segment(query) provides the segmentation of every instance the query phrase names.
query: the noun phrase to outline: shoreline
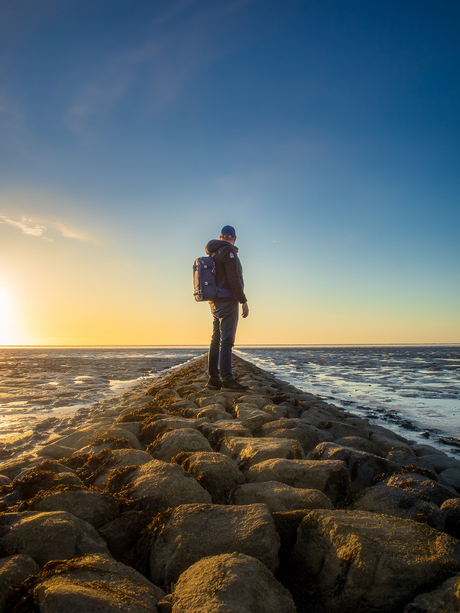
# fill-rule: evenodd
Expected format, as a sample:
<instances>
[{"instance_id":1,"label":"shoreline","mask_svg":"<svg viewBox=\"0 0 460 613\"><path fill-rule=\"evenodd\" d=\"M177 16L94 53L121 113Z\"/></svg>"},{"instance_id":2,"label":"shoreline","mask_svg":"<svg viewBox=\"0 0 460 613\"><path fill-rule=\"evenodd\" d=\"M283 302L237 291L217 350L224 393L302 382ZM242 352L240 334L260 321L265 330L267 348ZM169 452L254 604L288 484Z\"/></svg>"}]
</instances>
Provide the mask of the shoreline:
<instances>
[{"instance_id":1,"label":"shoreline","mask_svg":"<svg viewBox=\"0 0 460 613\"><path fill-rule=\"evenodd\" d=\"M77 601L84 596L74 587L77 578L91 602L104 598L106 606L122 606L128 612L193 613L222 604L228 591L215 589L221 576L232 585L233 606L250 613L238 594L257 592L257 582L251 583L251 573L264 583L274 605L252 611L314 613L352 611L357 613L397 611L426 611L419 603L442 597L434 589L457 599L452 579L460 570L460 462L428 444L420 444L278 379L250 362L235 356L235 374L249 389L244 392L206 389L206 356L200 356L159 374L140 388L115 397L111 407L41 449L41 456L31 463L30 458L6 460L0 464L0 547L3 565L15 565L8 575L10 600L0 611L28 612L31 599L38 602L38 611L46 613L46 598L62 604L70 588ZM117 593L94 589L95 567L107 577L123 576L122 586ZM386 570L381 576L372 571L373 566ZM196 590L202 603L195 608ZM66 541L66 533L73 535L72 545Z\"/></svg>"}]
</instances>

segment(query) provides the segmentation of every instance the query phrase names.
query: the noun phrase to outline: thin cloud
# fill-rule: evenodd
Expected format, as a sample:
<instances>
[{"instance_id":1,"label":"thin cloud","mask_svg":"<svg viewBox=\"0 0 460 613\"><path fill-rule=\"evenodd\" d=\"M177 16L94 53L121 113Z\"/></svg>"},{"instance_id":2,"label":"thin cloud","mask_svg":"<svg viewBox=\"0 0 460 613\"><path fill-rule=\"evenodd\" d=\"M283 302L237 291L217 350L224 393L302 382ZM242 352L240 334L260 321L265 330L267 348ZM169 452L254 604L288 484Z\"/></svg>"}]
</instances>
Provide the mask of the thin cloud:
<instances>
[{"instance_id":1,"label":"thin cloud","mask_svg":"<svg viewBox=\"0 0 460 613\"><path fill-rule=\"evenodd\" d=\"M5 216L0 215L0 223L10 225L18 229L23 233L27 235L39 237L45 240L52 241L52 239L44 236L44 232L48 229L44 226L34 223L33 220L27 218L23 215L20 221L14 220Z\"/></svg>"},{"instance_id":2,"label":"thin cloud","mask_svg":"<svg viewBox=\"0 0 460 613\"><path fill-rule=\"evenodd\" d=\"M44 234L53 229L58 231L63 237L86 242L98 243L95 237L88 233L74 228L67 225L58 220L46 221L47 225L43 225L32 220L24 216L19 220L12 219L4 215L0 215L0 223L12 226L27 235L37 237L50 242L54 242L54 239Z\"/></svg>"}]
</instances>

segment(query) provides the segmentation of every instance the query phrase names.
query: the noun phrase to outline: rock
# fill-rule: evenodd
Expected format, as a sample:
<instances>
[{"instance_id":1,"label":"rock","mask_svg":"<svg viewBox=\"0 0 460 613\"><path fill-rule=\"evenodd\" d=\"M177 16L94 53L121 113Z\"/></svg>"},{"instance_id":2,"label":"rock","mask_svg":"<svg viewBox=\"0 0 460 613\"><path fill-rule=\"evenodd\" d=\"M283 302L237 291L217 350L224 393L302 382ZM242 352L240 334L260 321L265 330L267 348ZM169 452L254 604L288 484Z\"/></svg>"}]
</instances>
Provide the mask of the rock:
<instances>
[{"instance_id":1,"label":"rock","mask_svg":"<svg viewBox=\"0 0 460 613\"><path fill-rule=\"evenodd\" d=\"M199 418L205 418L209 419L211 423L222 420L231 420L232 416L228 412L223 409L222 405L217 404L213 404L208 406L203 409L199 409L197 416Z\"/></svg>"},{"instance_id":2,"label":"rock","mask_svg":"<svg viewBox=\"0 0 460 613\"><path fill-rule=\"evenodd\" d=\"M211 495L212 504L228 504L230 495L235 487L245 482L245 478L232 460L223 454L214 452L200 452L176 457L176 461Z\"/></svg>"},{"instance_id":3,"label":"rock","mask_svg":"<svg viewBox=\"0 0 460 613\"><path fill-rule=\"evenodd\" d=\"M54 444L64 447L69 447L74 449L80 449L91 444L96 437L103 433L106 428L100 424L93 424L83 428L79 428L74 432L68 435L54 441Z\"/></svg>"},{"instance_id":4,"label":"rock","mask_svg":"<svg viewBox=\"0 0 460 613\"><path fill-rule=\"evenodd\" d=\"M445 532L458 539L460 539L460 501L459 497L454 499L449 499L443 502L441 506L441 510L444 515L445 521L445 526L444 528Z\"/></svg>"},{"instance_id":5,"label":"rock","mask_svg":"<svg viewBox=\"0 0 460 613\"><path fill-rule=\"evenodd\" d=\"M321 442L333 440L330 434L311 425L300 419L281 419L263 425L260 430L260 435L265 437L280 438L291 438L297 440L302 446L304 452L308 452Z\"/></svg>"},{"instance_id":6,"label":"rock","mask_svg":"<svg viewBox=\"0 0 460 613\"><path fill-rule=\"evenodd\" d=\"M142 532L151 521L152 516L140 511L131 510L123 513L120 516L101 527L98 531L106 543L112 556L119 561L132 567L136 568L141 559L136 550L136 546L142 537Z\"/></svg>"},{"instance_id":7,"label":"rock","mask_svg":"<svg viewBox=\"0 0 460 613\"><path fill-rule=\"evenodd\" d=\"M389 462L391 471L395 472L402 468L413 466L424 469L433 471L433 465L424 457L417 457L410 449L402 448L398 448L396 449L391 449L387 455L387 459Z\"/></svg>"},{"instance_id":8,"label":"rock","mask_svg":"<svg viewBox=\"0 0 460 613\"><path fill-rule=\"evenodd\" d=\"M295 597L299 612L326 610L330 613L352 612L357 613L386 613L400 610L427 586L444 579L460 570L460 542L423 524L382 515L360 512L316 510L311 512L302 520L292 558L293 581L300 588ZM312 595L312 600L306 604L307 593Z\"/></svg>"},{"instance_id":9,"label":"rock","mask_svg":"<svg viewBox=\"0 0 460 613\"><path fill-rule=\"evenodd\" d=\"M385 483L378 483L372 487L365 489L351 507L355 510L384 514L399 518L408 519L426 524L441 531L444 530L445 520L445 516L436 504L427 500L420 498L418 494L408 490L390 486Z\"/></svg>"},{"instance_id":10,"label":"rock","mask_svg":"<svg viewBox=\"0 0 460 613\"><path fill-rule=\"evenodd\" d=\"M451 457L446 454L446 453L439 449L430 445L421 443L423 444L415 444L411 446L412 451L419 457L433 455L441 456L447 458Z\"/></svg>"},{"instance_id":11,"label":"rock","mask_svg":"<svg viewBox=\"0 0 460 613\"><path fill-rule=\"evenodd\" d=\"M263 409L266 405L270 405L273 403L268 396L253 394L249 395L238 397L238 403L243 404L249 404L254 406L258 409Z\"/></svg>"},{"instance_id":12,"label":"rock","mask_svg":"<svg viewBox=\"0 0 460 613\"><path fill-rule=\"evenodd\" d=\"M350 448L340 446L334 443L320 443L315 449L309 452L308 459L317 460L325 459L336 460L341 460L346 463L354 489L359 490L369 485L376 476L385 473L389 472L389 463L384 458Z\"/></svg>"},{"instance_id":13,"label":"rock","mask_svg":"<svg viewBox=\"0 0 460 613\"><path fill-rule=\"evenodd\" d=\"M119 516L119 509L117 504L114 499L110 496L97 491L84 489L69 489L67 490L46 493L35 501L32 508L35 511L66 511L94 526L96 529Z\"/></svg>"},{"instance_id":14,"label":"rock","mask_svg":"<svg viewBox=\"0 0 460 613\"><path fill-rule=\"evenodd\" d=\"M239 419L242 423L245 426L253 433L266 423L271 421L275 421L278 417L276 414L270 413L256 408L249 404L238 403L229 409L229 410L235 418Z\"/></svg>"},{"instance_id":15,"label":"rock","mask_svg":"<svg viewBox=\"0 0 460 613\"><path fill-rule=\"evenodd\" d=\"M217 393L208 390L205 396L198 397L195 401L196 405L201 408L215 404L220 404L224 409L228 409L232 404L232 402L235 397L235 393L227 393L223 392ZM237 392L236 396L237 398L239 394Z\"/></svg>"},{"instance_id":16,"label":"rock","mask_svg":"<svg viewBox=\"0 0 460 613\"><path fill-rule=\"evenodd\" d=\"M105 437L114 437L127 439L134 449L142 449L142 447L137 436L131 431L131 429L119 426L113 426L104 432L102 436ZM140 428L139 433L140 435Z\"/></svg>"},{"instance_id":17,"label":"rock","mask_svg":"<svg viewBox=\"0 0 460 613\"><path fill-rule=\"evenodd\" d=\"M350 476L344 462L328 460L324 461L300 460L273 459L262 462L249 468L246 477L248 482L258 482L277 481L293 487L318 490L322 492L335 504L347 498L351 490L351 483Z\"/></svg>"},{"instance_id":18,"label":"rock","mask_svg":"<svg viewBox=\"0 0 460 613\"><path fill-rule=\"evenodd\" d=\"M421 455L421 458L429 462L436 472L439 474L448 469L460 469L460 461L447 455L440 452L441 453Z\"/></svg>"},{"instance_id":19,"label":"rock","mask_svg":"<svg viewBox=\"0 0 460 613\"><path fill-rule=\"evenodd\" d=\"M460 492L460 468L448 468L440 473L439 476L442 479L455 489L458 492Z\"/></svg>"},{"instance_id":20,"label":"rock","mask_svg":"<svg viewBox=\"0 0 460 613\"><path fill-rule=\"evenodd\" d=\"M382 457L385 457L385 455L381 449L373 442L369 440L365 439L361 437L351 436L347 436L334 440L334 443L341 446L351 448L363 452Z\"/></svg>"},{"instance_id":21,"label":"rock","mask_svg":"<svg viewBox=\"0 0 460 613\"><path fill-rule=\"evenodd\" d=\"M181 575L170 600L172 605L172 613L214 613L218 611L224 613L297 613L289 591L280 584L260 561L253 557L237 553L231 553L207 557L195 563Z\"/></svg>"},{"instance_id":22,"label":"rock","mask_svg":"<svg viewBox=\"0 0 460 613\"><path fill-rule=\"evenodd\" d=\"M120 469L124 467L133 466L137 466L145 464L151 461L152 456L145 451L132 449L119 449L104 451L94 456L90 456L88 470L85 482L88 485L92 485L100 489L104 488L110 476L112 471Z\"/></svg>"},{"instance_id":23,"label":"rock","mask_svg":"<svg viewBox=\"0 0 460 613\"><path fill-rule=\"evenodd\" d=\"M150 554L150 570L152 583L163 585L178 581L179 576L191 566L203 558L226 553L241 553L255 557L267 566L270 571L274 572L278 565L279 538L272 518L267 507L261 504L237 506L186 504L169 511L151 525L153 542Z\"/></svg>"},{"instance_id":24,"label":"rock","mask_svg":"<svg viewBox=\"0 0 460 613\"><path fill-rule=\"evenodd\" d=\"M141 430L142 430L143 424L142 422L128 422L120 424L119 422L115 422L113 427L118 429L119 428L132 433L137 439L139 443L139 438Z\"/></svg>"},{"instance_id":25,"label":"rock","mask_svg":"<svg viewBox=\"0 0 460 613\"><path fill-rule=\"evenodd\" d=\"M167 462L171 462L172 458L182 452L212 451L211 445L205 437L199 432L191 427L163 432L159 435L152 444L148 446L147 451L155 458Z\"/></svg>"},{"instance_id":26,"label":"rock","mask_svg":"<svg viewBox=\"0 0 460 613\"><path fill-rule=\"evenodd\" d=\"M143 427L138 439L146 446L154 442L158 435L168 430L185 428L187 429L196 428L203 423L205 423L205 420L189 419L176 416L163 416L162 418L151 422Z\"/></svg>"},{"instance_id":27,"label":"rock","mask_svg":"<svg viewBox=\"0 0 460 613\"><path fill-rule=\"evenodd\" d=\"M58 613L64 611L68 613L120 613L142 613L158 611L155 604L165 596L164 592L132 568L103 555L87 555L67 563L57 563L38 581L29 597L37 602L41 613Z\"/></svg>"},{"instance_id":28,"label":"rock","mask_svg":"<svg viewBox=\"0 0 460 613\"><path fill-rule=\"evenodd\" d=\"M341 418L337 416L334 412L318 407L313 407L302 413L301 418L304 421L320 429L324 429L324 428L327 423L337 419L340 420Z\"/></svg>"},{"instance_id":29,"label":"rock","mask_svg":"<svg viewBox=\"0 0 460 613\"><path fill-rule=\"evenodd\" d=\"M56 460L60 460L71 456L75 452L74 448L56 444L51 444L43 447L37 450L37 455L43 457L49 457Z\"/></svg>"},{"instance_id":30,"label":"rock","mask_svg":"<svg viewBox=\"0 0 460 613\"><path fill-rule=\"evenodd\" d=\"M251 483L240 485L234 491L232 497L234 504L241 505L246 505L258 503L266 504L271 513L278 512L287 512L302 509L333 509L331 501L321 492L317 490L296 488L274 481L273 482Z\"/></svg>"},{"instance_id":31,"label":"rock","mask_svg":"<svg viewBox=\"0 0 460 613\"><path fill-rule=\"evenodd\" d=\"M395 449L405 449L411 451L410 446L406 443L397 438L396 435L392 436L390 435L394 434L389 431L385 435L378 433L371 433L370 438L371 442L375 443L383 452L387 454L391 451Z\"/></svg>"},{"instance_id":32,"label":"rock","mask_svg":"<svg viewBox=\"0 0 460 613\"><path fill-rule=\"evenodd\" d=\"M252 434L250 430L242 424L241 420L223 421L220 420L213 423L204 424L197 429L208 439L213 449L218 450L223 439L229 437L245 437L252 438Z\"/></svg>"},{"instance_id":33,"label":"rock","mask_svg":"<svg viewBox=\"0 0 460 613\"><path fill-rule=\"evenodd\" d=\"M16 514L4 514L3 519L3 529L8 525L8 530L1 540L1 550L4 555L24 554L29 556L42 566L50 560L63 560L88 553L109 553L106 545L93 526L69 513L60 511L51 512ZM10 525L5 523L11 520Z\"/></svg>"},{"instance_id":34,"label":"rock","mask_svg":"<svg viewBox=\"0 0 460 613\"><path fill-rule=\"evenodd\" d=\"M4 485L7 485L11 483L11 479L4 475L0 475L0 487Z\"/></svg>"},{"instance_id":35,"label":"rock","mask_svg":"<svg viewBox=\"0 0 460 613\"><path fill-rule=\"evenodd\" d=\"M220 452L235 460L241 470L246 471L249 467L266 460L274 458L297 459L301 459L305 457L303 450L299 443L292 439L278 439L234 437L224 439L220 447Z\"/></svg>"},{"instance_id":36,"label":"rock","mask_svg":"<svg viewBox=\"0 0 460 613\"><path fill-rule=\"evenodd\" d=\"M0 613L8 613L5 604L7 600L16 589L20 587L29 576L40 572L40 567L30 556L18 554L10 557L0 558Z\"/></svg>"},{"instance_id":37,"label":"rock","mask_svg":"<svg viewBox=\"0 0 460 613\"><path fill-rule=\"evenodd\" d=\"M458 575L445 581L442 585L430 592L417 595L412 602L405 607L403 613L458 613L460 610L460 578Z\"/></svg>"},{"instance_id":38,"label":"rock","mask_svg":"<svg viewBox=\"0 0 460 613\"><path fill-rule=\"evenodd\" d=\"M120 495L137 502L139 509L154 513L188 503L211 503L211 495L190 475L180 466L159 460L152 461L123 474L119 478L115 473L107 485L109 491L117 491Z\"/></svg>"},{"instance_id":39,"label":"rock","mask_svg":"<svg viewBox=\"0 0 460 613\"><path fill-rule=\"evenodd\" d=\"M439 506L447 499L458 497L457 493L454 489L444 485L425 475L413 472L407 472L405 473L391 475L382 481L388 485L412 492L420 498L430 501Z\"/></svg>"},{"instance_id":40,"label":"rock","mask_svg":"<svg viewBox=\"0 0 460 613\"><path fill-rule=\"evenodd\" d=\"M340 438L351 436L361 437L367 440L369 439L369 429L362 426L356 426L345 422L335 421L328 421L324 426L324 430L331 435L333 440Z\"/></svg>"}]
</instances>

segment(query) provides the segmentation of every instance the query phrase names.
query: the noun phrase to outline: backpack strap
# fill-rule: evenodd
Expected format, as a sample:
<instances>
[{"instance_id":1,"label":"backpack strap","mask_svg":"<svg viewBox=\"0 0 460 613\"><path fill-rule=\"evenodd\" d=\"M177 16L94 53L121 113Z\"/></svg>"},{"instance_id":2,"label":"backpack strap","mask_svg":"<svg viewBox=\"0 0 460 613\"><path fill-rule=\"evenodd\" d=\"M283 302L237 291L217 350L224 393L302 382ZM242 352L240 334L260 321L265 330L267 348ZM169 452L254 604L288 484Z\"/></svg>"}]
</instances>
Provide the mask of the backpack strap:
<instances>
[{"instance_id":1,"label":"backpack strap","mask_svg":"<svg viewBox=\"0 0 460 613\"><path fill-rule=\"evenodd\" d=\"M224 278L216 287L216 295L221 298L237 299L234 293L231 289L222 288L226 280L224 276ZM217 249L211 256L213 259L218 250L227 245L223 245Z\"/></svg>"}]
</instances>

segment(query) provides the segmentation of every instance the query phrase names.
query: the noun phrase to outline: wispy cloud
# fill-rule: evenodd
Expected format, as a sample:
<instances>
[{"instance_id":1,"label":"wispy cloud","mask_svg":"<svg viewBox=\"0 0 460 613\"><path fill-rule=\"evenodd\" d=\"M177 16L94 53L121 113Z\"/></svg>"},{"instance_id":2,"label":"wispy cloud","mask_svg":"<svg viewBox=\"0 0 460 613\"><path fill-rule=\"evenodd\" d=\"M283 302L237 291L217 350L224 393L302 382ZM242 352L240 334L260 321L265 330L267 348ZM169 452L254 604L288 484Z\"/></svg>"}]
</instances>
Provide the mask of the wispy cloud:
<instances>
[{"instance_id":1,"label":"wispy cloud","mask_svg":"<svg viewBox=\"0 0 460 613\"><path fill-rule=\"evenodd\" d=\"M4 215L0 215L0 224L4 224L9 225L17 229L24 234L31 236L38 237L50 242L55 240L45 234L51 230L57 230L63 237L68 238L75 239L80 241L97 243L95 237L88 233L74 228L67 225L58 220L52 220L43 225L23 215L20 220L10 218Z\"/></svg>"},{"instance_id":2,"label":"wispy cloud","mask_svg":"<svg viewBox=\"0 0 460 613\"><path fill-rule=\"evenodd\" d=\"M28 219L24 216L22 216L20 221L12 219L2 215L0 215L0 223L6 224L14 227L20 230L24 234L43 238L45 240L52 241L53 239L44 236L44 232L47 230L46 226L41 225L34 223L32 219Z\"/></svg>"}]
</instances>

